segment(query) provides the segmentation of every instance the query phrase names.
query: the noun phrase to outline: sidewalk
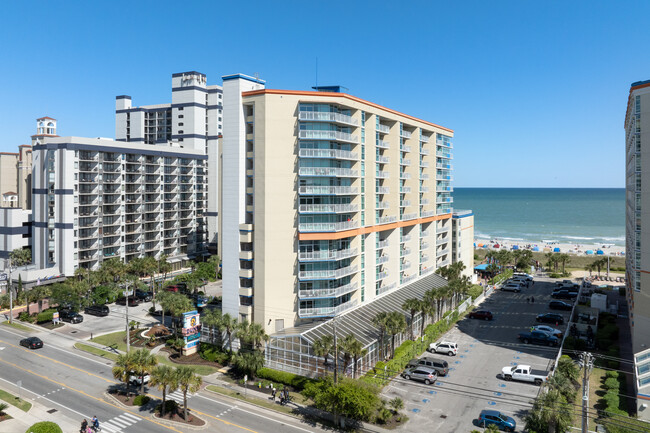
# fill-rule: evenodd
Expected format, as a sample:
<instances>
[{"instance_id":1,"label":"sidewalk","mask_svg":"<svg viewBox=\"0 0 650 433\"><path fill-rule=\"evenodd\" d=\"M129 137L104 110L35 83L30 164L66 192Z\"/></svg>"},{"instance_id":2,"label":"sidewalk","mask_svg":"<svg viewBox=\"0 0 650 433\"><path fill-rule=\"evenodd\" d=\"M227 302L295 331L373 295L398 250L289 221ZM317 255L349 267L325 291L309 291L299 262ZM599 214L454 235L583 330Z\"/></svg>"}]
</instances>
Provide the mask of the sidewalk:
<instances>
[{"instance_id":1,"label":"sidewalk","mask_svg":"<svg viewBox=\"0 0 650 433\"><path fill-rule=\"evenodd\" d=\"M31 402L32 406L28 412L24 412L16 407L10 404L5 412L13 418L0 423L0 430L4 433L25 433L29 427L38 422L46 421L50 421L59 425L64 433L74 433L78 432L80 424L79 420L73 419L61 413L60 411L41 403L48 403L47 400L34 400L33 396L30 392L22 391L24 401ZM17 396L19 391L14 387L4 382L0 382L0 388Z\"/></svg>"}]
</instances>

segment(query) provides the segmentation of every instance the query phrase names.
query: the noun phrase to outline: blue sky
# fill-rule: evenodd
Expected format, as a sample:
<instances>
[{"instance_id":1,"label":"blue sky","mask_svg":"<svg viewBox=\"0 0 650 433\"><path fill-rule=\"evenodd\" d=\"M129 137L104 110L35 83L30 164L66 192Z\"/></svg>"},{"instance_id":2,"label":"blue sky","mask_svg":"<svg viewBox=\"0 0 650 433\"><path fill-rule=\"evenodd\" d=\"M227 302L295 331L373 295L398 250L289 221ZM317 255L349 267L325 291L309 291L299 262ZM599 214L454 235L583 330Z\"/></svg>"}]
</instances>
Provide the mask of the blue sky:
<instances>
[{"instance_id":1,"label":"blue sky","mask_svg":"<svg viewBox=\"0 0 650 433\"><path fill-rule=\"evenodd\" d=\"M516 187L624 187L624 117L629 86L633 81L650 79L650 56L643 54L650 41L646 18L650 15L650 2L556 1L436 1L380 2L344 1L220 2L214 1L6 2L0 19L0 42L3 67L0 72L0 151L13 151L35 132L35 118L47 115L59 120L59 135L114 137L114 96L128 93L136 106L171 101L171 73L194 70L208 74L208 84L221 84L220 76L233 73L259 74L269 88L305 90L316 84L316 59L318 59L318 84L343 84L351 94L456 130L454 172L455 186Z\"/></svg>"}]
</instances>

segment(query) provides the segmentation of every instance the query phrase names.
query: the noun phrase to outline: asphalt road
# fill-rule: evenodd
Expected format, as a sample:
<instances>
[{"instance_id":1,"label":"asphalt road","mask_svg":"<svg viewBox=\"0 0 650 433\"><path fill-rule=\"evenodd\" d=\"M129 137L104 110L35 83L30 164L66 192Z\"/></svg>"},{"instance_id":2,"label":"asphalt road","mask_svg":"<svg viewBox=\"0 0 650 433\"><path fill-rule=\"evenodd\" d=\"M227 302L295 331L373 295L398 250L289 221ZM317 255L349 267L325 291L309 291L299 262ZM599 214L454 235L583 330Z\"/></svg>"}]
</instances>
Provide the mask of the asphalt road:
<instances>
[{"instance_id":1,"label":"asphalt road","mask_svg":"<svg viewBox=\"0 0 650 433\"><path fill-rule=\"evenodd\" d=\"M440 377L435 385L428 386L423 383L396 378L384 389L383 396L389 400L397 396L405 401L405 410L410 419L408 426L409 431L454 432L468 432L477 428L476 420L482 409L495 409L513 417L517 423L517 431L523 431L523 418L537 395L539 387L526 383L504 381L499 375L503 367L518 364L526 364L538 369L547 369L549 362L557 356L558 349L520 344L516 334L527 330L533 325L538 314L550 311L547 306L554 284L549 280L536 280L535 284L519 294L497 291L481 305L479 309L489 309L494 315L494 321L486 321L467 318L461 321L440 340L455 341L459 346L458 355L451 357L441 354L427 354L423 356L432 356L447 360L451 370L447 377ZM532 295L536 301L532 304L526 299ZM565 318L565 324L569 312L560 312ZM564 331L564 326L558 328Z\"/></svg>"},{"instance_id":2,"label":"asphalt road","mask_svg":"<svg viewBox=\"0 0 650 433\"><path fill-rule=\"evenodd\" d=\"M51 333L33 333L44 340L44 348L31 350L19 346L18 342L27 333L2 327L0 331L0 380L15 384L19 379L22 383L23 397L30 399L38 399L41 403L74 419L90 419L94 414L99 418L104 432L113 433L177 432L194 431L177 425L169 425L152 418L151 414L138 408L124 408L105 395L106 391L117 384L111 373L112 363L71 349L66 346L69 340ZM228 432L312 432L321 432L320 428L289 416L203 391L189 397L188 406L198 416L208 422L207 431ZM160 393L155 389L146 389L150 395L160 398ZM174 394L176 398L183 397L179 394Z\"/></svg>"}]
</instances>

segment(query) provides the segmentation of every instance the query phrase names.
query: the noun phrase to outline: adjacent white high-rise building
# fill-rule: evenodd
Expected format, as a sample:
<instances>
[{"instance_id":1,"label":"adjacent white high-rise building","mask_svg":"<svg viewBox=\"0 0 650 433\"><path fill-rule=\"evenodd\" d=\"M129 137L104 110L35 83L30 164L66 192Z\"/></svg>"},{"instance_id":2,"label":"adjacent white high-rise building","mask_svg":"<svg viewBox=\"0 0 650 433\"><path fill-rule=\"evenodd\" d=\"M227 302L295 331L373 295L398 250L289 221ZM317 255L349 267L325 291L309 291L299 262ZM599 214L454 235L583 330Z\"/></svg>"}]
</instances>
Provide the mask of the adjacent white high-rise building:
<instances>
[{"instance_id":1,"label":"adjacent white high-rise building","mask_svg":"<svg viewBox=\"0 0 650 433\"><path fill-rule=\"evenodd\" d=\"M166 145L171 142L180 144L184 148L203 152L208 158L206 170L207 182L208 208L206 212L208 235L208 243L211 248L216 249L218 224L217 216L218 190L218 139L222 133L223 113L223 94L221 86L207 85L206 74L194 71L172 74L172 92L171 103L133 107L130 96L124 95L116 96L116 118L115 137L117 141L154 145Z\"/></svg>"}]
</instances>

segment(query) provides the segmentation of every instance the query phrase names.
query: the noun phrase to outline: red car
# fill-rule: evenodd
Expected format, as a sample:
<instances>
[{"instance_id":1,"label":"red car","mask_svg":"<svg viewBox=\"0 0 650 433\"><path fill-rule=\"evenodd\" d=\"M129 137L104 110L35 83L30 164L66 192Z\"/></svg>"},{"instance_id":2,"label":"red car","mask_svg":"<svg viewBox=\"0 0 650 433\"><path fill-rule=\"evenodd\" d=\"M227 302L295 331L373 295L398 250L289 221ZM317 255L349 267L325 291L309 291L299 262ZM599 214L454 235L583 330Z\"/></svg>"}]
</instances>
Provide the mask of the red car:
<instances>
[{"instance_id":1,"label":"red car","mask_svg":"<svg viewBox=\"0 0 650 433\"><path fill-rule=\"evenodd\" d=\"M476 310L469 313L469 318L472 318L484 320L492 320L493 316L491 312L486 310Z\"/></svg>"},{"instance_id":2,"label":"red car","mask_svg":"<svg viewBox=\"0 0 650 433\"><path fill-rule=\"evenodd\" d=\"M172 285L165 287L165 290L171 292L179 292L180 290L180 288L176 285Z\"/></svg>"}]
</instances>

